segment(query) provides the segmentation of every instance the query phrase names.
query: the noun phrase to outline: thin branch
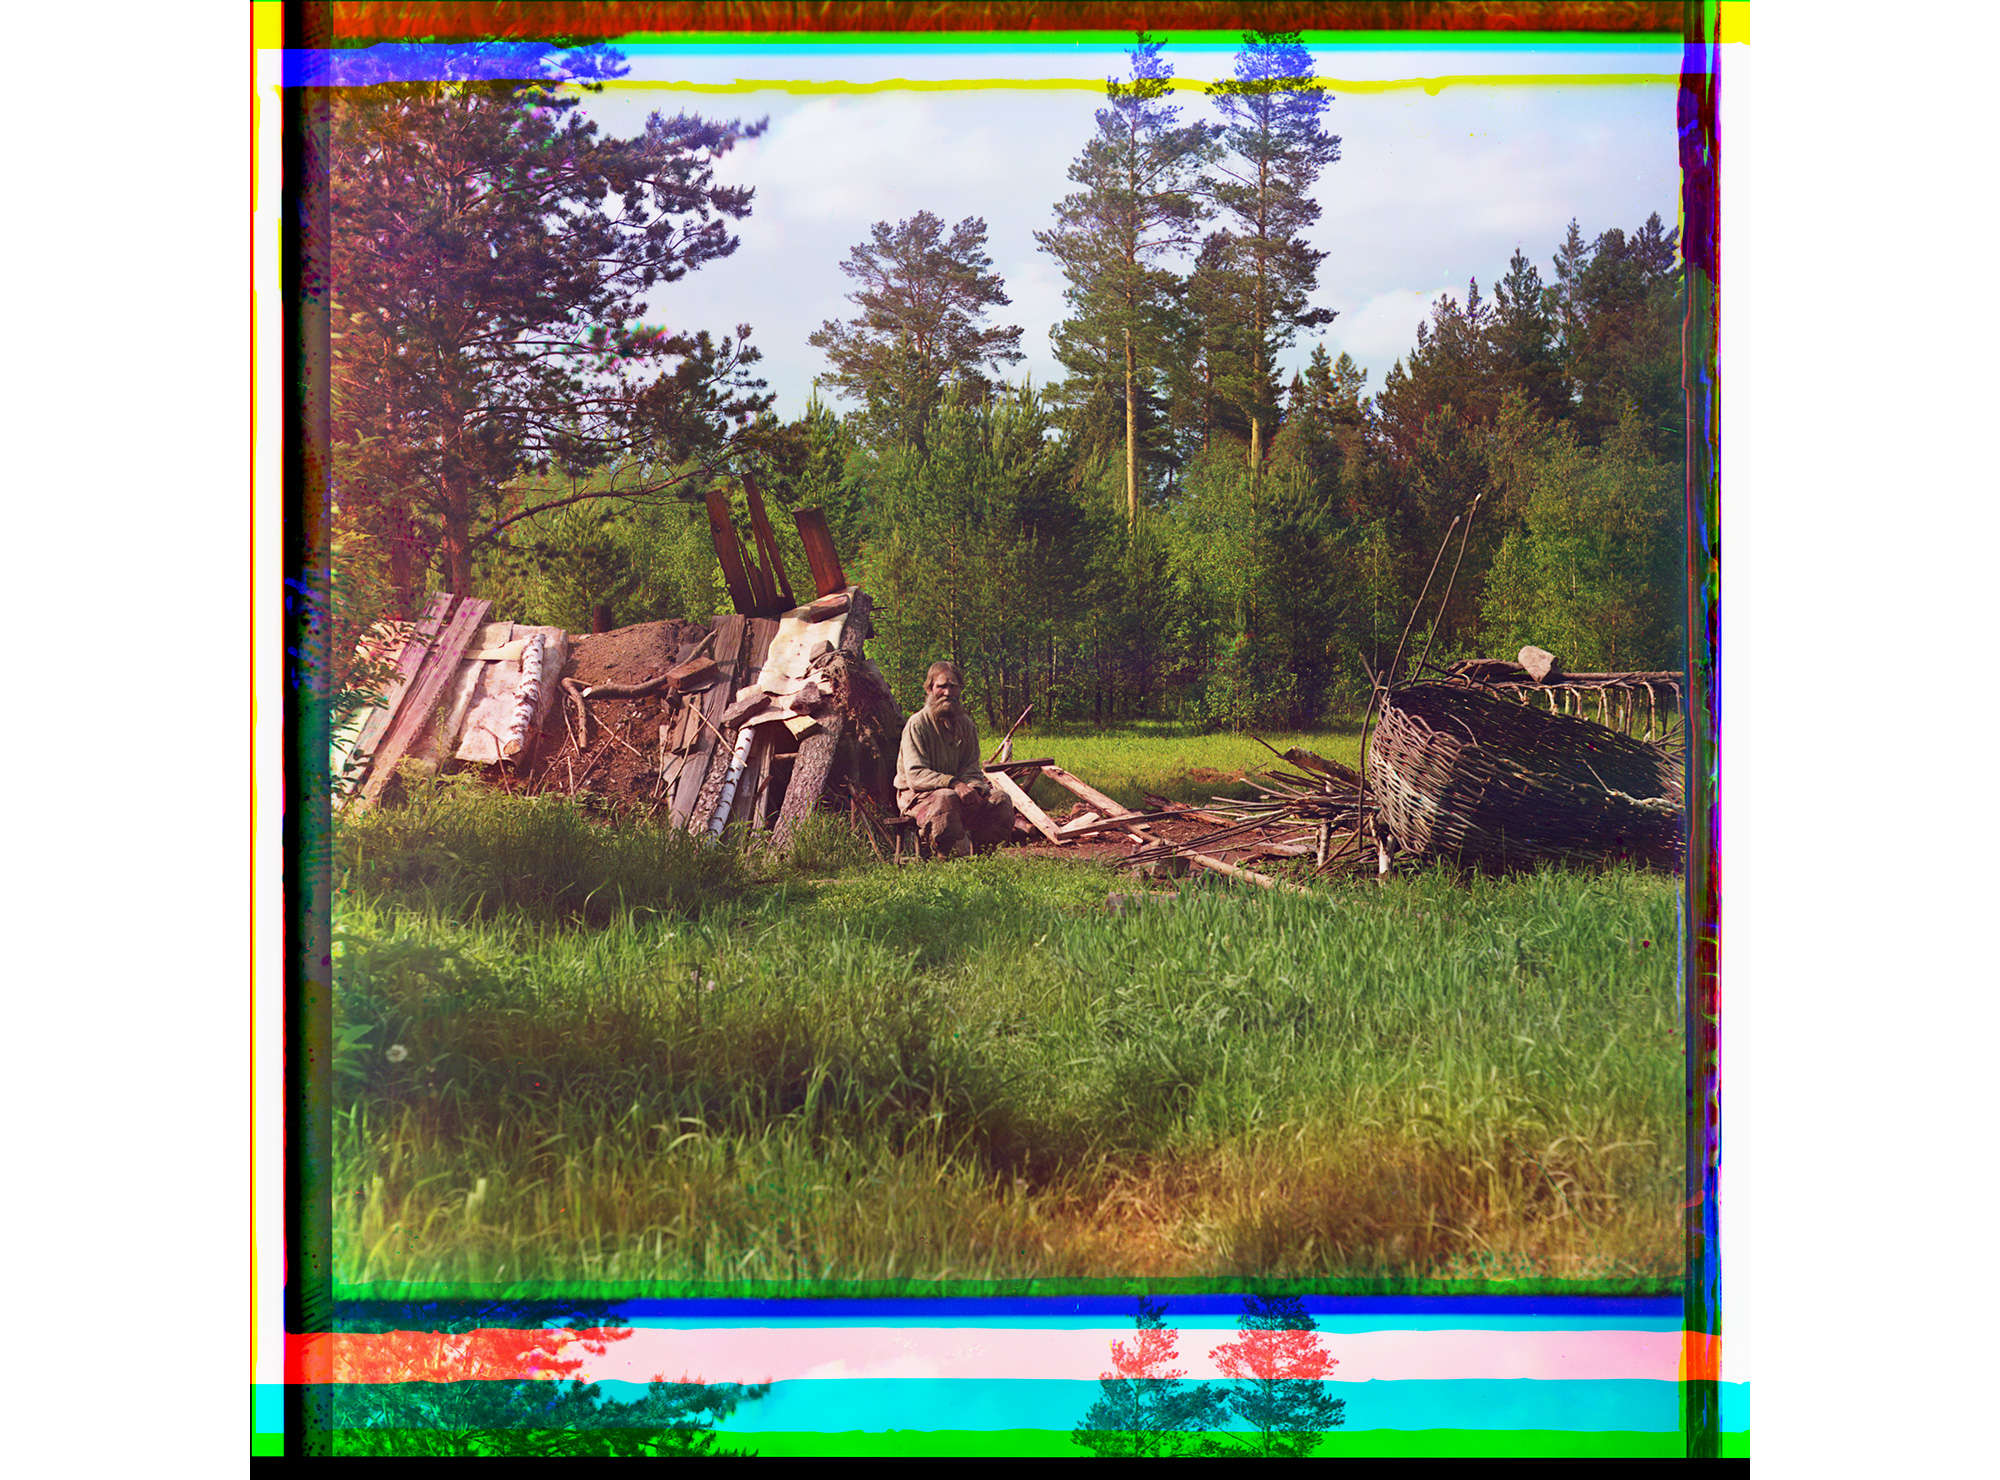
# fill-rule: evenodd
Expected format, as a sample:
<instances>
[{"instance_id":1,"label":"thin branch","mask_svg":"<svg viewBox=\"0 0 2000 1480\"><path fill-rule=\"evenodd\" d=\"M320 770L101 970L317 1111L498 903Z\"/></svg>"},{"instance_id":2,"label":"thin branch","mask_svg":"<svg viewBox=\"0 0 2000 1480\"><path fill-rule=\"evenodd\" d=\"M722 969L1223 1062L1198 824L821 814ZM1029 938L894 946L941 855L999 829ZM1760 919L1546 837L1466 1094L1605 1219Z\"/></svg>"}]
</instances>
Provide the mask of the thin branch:
<instances>
[{"instance_id":1,"label":"thin branch","mask_svg":"<svg viewBox=\"0 0 2000 1480\"><path fill-rule=\"evenodd\" d=\"M608 498L633 499L647 497L688 479L704 474L713 476L714 468L703 467L645 487L625 490L595 490L532 506L497 522L470 542L475 547L493 539L505 528L524 519L585 501Z\"/></svg>"}]
</instances>

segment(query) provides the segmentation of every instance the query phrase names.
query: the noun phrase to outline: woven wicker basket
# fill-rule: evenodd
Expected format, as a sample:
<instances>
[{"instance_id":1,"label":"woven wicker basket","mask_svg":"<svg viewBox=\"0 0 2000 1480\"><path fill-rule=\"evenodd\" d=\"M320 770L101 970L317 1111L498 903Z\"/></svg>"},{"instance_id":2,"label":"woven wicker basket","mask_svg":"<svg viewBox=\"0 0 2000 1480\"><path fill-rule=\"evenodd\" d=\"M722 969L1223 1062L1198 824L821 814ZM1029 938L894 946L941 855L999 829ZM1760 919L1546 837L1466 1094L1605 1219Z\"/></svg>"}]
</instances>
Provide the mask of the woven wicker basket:
<instances>
[{"instance_id":1,"label":"woven wicker basket","mask_svg":"<svg viewBox=\"0 0 2000 1480\"><path fill-rule=\"evenodd\" d=\"M1655 867L1679 869L1684 851L1684 782L1677 757L1591 721L1529 707L1468 684L1425 684L1392 692L1370 742L1366 777L1383 825L1401 850L1423 857L1443 857L1486 868L1531 867L1538 863L1625 859Z\"/></svg>"}]
</instances>

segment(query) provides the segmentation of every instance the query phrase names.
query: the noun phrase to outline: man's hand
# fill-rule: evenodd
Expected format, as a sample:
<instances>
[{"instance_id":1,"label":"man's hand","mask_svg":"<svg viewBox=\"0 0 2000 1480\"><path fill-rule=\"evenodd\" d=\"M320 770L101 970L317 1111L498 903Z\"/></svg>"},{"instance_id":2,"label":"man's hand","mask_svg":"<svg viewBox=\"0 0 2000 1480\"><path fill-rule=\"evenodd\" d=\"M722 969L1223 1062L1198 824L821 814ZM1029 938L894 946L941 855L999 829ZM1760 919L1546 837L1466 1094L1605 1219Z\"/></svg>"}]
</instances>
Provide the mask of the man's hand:
<instances>
[{"instance_id":1,"label":"man's hand","mask_svg":"<svg viewBox=\"0 0 2000 1480\"><path fill-rule=\"evenodd\" d=\"M990 798L991 792L990 784L983 779L976 781L962 781L954 783L953 790L961 801L970 801L976 797L982 800Z\"/></svg>"}]
</instances>

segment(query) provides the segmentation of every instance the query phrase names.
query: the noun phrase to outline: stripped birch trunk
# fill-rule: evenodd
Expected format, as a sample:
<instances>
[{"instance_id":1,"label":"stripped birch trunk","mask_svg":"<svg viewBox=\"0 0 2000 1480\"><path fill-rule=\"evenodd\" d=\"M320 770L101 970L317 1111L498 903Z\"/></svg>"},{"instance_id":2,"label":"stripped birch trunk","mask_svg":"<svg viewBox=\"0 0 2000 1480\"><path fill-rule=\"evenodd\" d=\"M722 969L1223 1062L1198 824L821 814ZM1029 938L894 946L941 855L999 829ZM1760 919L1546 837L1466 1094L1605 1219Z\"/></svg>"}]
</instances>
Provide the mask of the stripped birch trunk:
<instances>
[{"instance_id":1,"label":"stripped birch trunk","mask_svg":"<svg viewBox=\"0 0 2000 1480\"><path fill-rule=\"evenodd\" d=\"M756 727L744 726L735 746L717 805L708 827L711 836L720 836L726 824L739 781L743 773L756 733Z\"/></svg>"},{"instance_id":2,"label":"stripped birch trunk","mask_svg":"<svg viewBox=\"0 0 2000 1480\"><path fill-rule=\"evenodd\" d=\"M518 689L515 710L504 734L499 749L503 760L511 760L521 752L534 725L542 699L545 641L542 633L533 633L522 656L522 671Z\"/></svg>"}]
</instances>

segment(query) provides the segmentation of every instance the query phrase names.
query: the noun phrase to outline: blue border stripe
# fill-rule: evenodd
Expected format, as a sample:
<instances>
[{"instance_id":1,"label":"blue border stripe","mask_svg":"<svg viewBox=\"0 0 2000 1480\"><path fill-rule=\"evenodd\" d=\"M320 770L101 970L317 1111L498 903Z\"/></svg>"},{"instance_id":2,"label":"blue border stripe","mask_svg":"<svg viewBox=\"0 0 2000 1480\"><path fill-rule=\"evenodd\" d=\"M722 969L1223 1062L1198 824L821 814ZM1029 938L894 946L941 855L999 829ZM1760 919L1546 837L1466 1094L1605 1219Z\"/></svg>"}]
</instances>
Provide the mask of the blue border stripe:
<instances>
[{"instance_id":1,"label":"blue border stripe","mask_svg":"<svg viewBox=\"0 0 2000 1480\"><path fill-rule=\"evenodd\" d=\"M744 1326L800 1324L838 1325L1107 1324L1130 1322L1135 1310L1133 1295L1062 1297L942 1297L934 1299L751 1298L625 1299L605 1302L606 1323L665 1325L708 1322ZM1547 1329L1546 1323L1588 1323L1592 1328L1677 1329L1685 1311L1680 1297L1503 1296L1343 1297L1305 1295L1301 1302L1313 1315L1369 1323L1367 1329L1475 1328L1504 1319L1508 1329ZM1166 1295L1168 1321L1194 1322L1203 1316L1233 1322L1243 1308L1240 1294ZM360 1300L335 1303L333 1330L377 1329L388 1312L407 1318L407 1305ZM490 1325L494 1301L424 1301L424 1329L484 1314ZM538 1324L576 1309L574 1303L524 1298L513 1304L525 1324Z\"/></svg>"}]
</instances>

